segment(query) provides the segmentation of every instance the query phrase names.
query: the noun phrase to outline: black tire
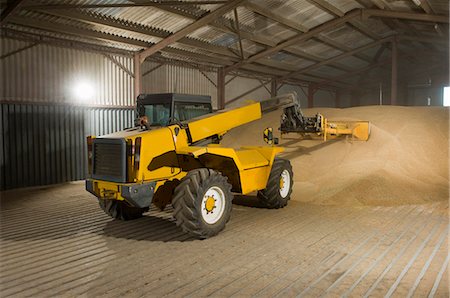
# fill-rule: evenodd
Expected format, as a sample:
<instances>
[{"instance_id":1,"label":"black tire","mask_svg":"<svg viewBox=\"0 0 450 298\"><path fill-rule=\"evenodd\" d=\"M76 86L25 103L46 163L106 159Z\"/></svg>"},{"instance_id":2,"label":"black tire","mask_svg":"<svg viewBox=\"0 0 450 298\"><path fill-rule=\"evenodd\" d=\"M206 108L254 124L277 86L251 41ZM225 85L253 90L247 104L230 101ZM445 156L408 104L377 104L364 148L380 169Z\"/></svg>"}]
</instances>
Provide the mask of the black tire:
<instances>
[{"instance_id":1,"label":"black tire","mask_svg":"<svg viewBox=\"0 0 450 298\"><path fill-rule=\"evenodd\" d=\"M233 195L231 192L231 185L227 182L227 178L221 175L220 173L210 169L202 168L190 171L182 180L180 184L175 188L172 203L177 226L181 227L183 231L199 239L205 239L214 236L224 229L226 224L230 218L232 206ZM214 187L219 188L223 194L223 206L217 210L224 209L220 216L215 223L207 223L202 212L202 207L206 211L207 205L203 206L203 199L207 191ZM213 213L214 208L213 206L211 213Z\"/></svg>"},{"instance_id":2,"label":"black tire","mask_svg":"<svg viewBox=\"0 0 450 298\"><path fill-rule=\"evenodd\" d=\"M115 219L124 220L129 220L136 219L142 217L144 212L148 211L148 208L138 208L130 206L125 202L112 199L99 199L99 204L100 206L106 214Z\"/></svg>"},{"instance_id":3,"label":"black tire","mask_svg":"<svg viewBox=\"0 0 450 298\"><path fill-rule=\"evenodd\" d=\"M287 205L290 198L292 192L293 180L293 174L292 167L289 161L287 160L276 158L272 166L271 172L265 189L258 192L258 196L259 200L264 207L271 209L275 209L282 208ZM282 173L286 170L290 179L287 194L283 197L280 190L281 190L280 182L282 178Z\"/></svg>"}]
</instances>

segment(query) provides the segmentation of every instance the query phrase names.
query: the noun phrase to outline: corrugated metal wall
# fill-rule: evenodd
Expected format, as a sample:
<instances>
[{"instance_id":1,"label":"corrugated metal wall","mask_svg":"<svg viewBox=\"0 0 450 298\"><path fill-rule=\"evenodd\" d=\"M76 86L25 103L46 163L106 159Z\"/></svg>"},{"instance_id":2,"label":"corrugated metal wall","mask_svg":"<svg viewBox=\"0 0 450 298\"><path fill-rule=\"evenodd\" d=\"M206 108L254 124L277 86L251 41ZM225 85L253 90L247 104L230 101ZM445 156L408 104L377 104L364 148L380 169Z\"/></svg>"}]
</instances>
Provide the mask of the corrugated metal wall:
<instances>
[{"instance_id":1,"label":"corrugated metal wall","mask_svg":"<svg viewBox=\"0 0 450 298\"><path fill-rule=\"evenodd\" d=\"M203 74L199 69L188 68L176 65L167 64L160 67L158 63L152 62L145 62L142 68L143 78L143 93L167 93L171 92L199 95L207 95L211 96L213 107L216 107L217 103L217 90L215 84L217 80L217 76L216 73L203 71ZM147 74L147 72L155 68L155 70Z\"/></svg>"},{"instance_id":2,"label":"corrugated metal wall","mask_svg":"<svg viewBox=\"0 0 450 298\"><path fill-rule=\"evenodd\" d=\"M74 49L55 47L45 44L39 44L33 47L7 57L1 60L1 99L6 100L32 102L44 102L71 103L126 106L133 105L134 94L133 85L134 78L104 55L98 53L86 52ZM73 89L81 82L89 82L94 88L94 94L84 103L73 96ZM27 46L32 43L8 39L1 39L0 43L2 56L6 54ZM112 56L123 66L133 72L133 62L131 58L119 56Z\"/></svg>"},{"instance_id":3,"label":"corrugated metal wall","mask_svg":"<svg viewBox=\"0 0 450 298\"><path fill-rule=\"evenodd\" d=\"M130 109L102 108L92 108L61 105L1 104L1 127L2 137L0 141L1 155L1 190L29 186L52 184L84 179L86 171L86 135L102 135L123 129L131 126L134 118L134 110Z\"/></svg>"}]
</instances>

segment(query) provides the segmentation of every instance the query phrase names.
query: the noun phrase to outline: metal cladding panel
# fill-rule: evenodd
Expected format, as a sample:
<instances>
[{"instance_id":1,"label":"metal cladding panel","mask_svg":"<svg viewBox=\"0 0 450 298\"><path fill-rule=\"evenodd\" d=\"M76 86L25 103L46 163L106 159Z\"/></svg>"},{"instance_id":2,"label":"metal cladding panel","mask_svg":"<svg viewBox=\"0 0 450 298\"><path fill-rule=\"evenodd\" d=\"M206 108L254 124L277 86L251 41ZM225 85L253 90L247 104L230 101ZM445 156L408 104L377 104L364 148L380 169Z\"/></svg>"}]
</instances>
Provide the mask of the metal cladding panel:
<instances>
[{"instance_id":1,"label":"metal cladding panel","mask_svg":"<svg viewBox=\"0 0 450 298\"><path fill-rule=\"evenodd\" d=\"M32 47L2 59L1 64L1 100L32 102L61 103L122 106L132 106L134 100L133 77L106 56L102 54L82 51L74 49L56 47L45 44L38 44ZM0 44L2 56L32 44L31 43L2 38ZM85 82L92 86L93 94L83 101L75 97L74 92L80 82ZM116 61L133 73L133 59L121 56L112 56Z\"/></svg>"},{"instance_id":2,"label":"metal cladding panel","mask_svg":"<svg viewBox=\"0 0 450 298\"><path fill-rule=\"evenodd\" d=\"M0 189L2 190L22 187L53 184L84 179L86 175L86 136L91 135L101 135L111 133L132 126L134 117L134 109L92 108L62 105L1 104L1 151L0 158L1 162Z\"/></svg>"},{"instance_id":3,"label":"metal cladding panel","mask_svg":"<svg viewBox=\"0 0 450 298\"><path fill-rule=\"evenodd\" d=\"M179 93L195 95L206 95L211 97L213 107L217 107L217 90L215 85L217 81L217 76L215 72L202 71L177 65L166 64L156 69L147 75L146 72L158 66L158 64L153 62L145 62L143 65L142 73L145 74L143 78L143 93Z\"/></svg>"},{"instance_id":4,"label":"metal cladding panel","mask_svg":"<svg viewBox=\"0 0 450 298\"><path fill-rule=\"evenodd\" d=\"M217 107L217 91L216 87L213 83L217 83L217 78L216 73L201 71L197 69L188 68L175 65L167 65L167 84L168 92L180 93L198 95L206 95L211 96L211 99L213 107Z\"/></svg>"}]
</instances>

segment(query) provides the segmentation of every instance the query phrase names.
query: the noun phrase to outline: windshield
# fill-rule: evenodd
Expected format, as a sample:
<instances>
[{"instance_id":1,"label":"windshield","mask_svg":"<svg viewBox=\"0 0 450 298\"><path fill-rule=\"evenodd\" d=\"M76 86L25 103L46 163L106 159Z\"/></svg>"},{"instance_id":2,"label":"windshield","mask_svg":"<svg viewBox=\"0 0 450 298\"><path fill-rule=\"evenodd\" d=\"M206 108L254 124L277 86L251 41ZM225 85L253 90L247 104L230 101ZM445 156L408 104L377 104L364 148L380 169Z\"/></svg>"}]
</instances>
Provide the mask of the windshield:
<instances>
[{"instance_id":1,"label":"windshield","mask_svg":"<svg viewBox=\"0 0 450 298\"><path fill-rule=\"evenodd\" d=\"M211 108L210 104L206 104L198 103L200 104L190 103L184 103L176 102L175 105L175 111L174 116L177 120L182 121L190 120L190 119L194 118L207 114L211 112Z\"/></svg>"},{"instance_id":2,"label":"windshield","mask_svg":"<svg viewBox=\"0 0 450 298\"><path fill-rule=\"evenodd\" d=\"M149 105L145 105L145 117L146 115L151 126L165 126L168 124L170 115L170 104L153 104Z\"/></svg>"}]
</instances>

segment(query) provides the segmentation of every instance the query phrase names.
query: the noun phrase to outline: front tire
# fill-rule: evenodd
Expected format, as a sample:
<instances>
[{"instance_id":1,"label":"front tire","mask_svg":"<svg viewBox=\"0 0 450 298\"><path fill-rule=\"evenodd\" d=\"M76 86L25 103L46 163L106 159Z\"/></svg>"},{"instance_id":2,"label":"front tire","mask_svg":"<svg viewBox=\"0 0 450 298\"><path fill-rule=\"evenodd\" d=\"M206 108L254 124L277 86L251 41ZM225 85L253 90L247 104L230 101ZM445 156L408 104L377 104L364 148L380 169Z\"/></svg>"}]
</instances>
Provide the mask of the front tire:
<instances>
[{"instance_id":1,"label":"front tire","mask_svg":"<svg viewBox=\"0 0 450 298\"><path fill-rule=\"evenodd\" d=\"M227 178L215 171L210 169L203 168L190 171L181 181L181 182L175 189L172 203L177 226L181 227L183 231L188 233L196 238L203 239L211 237L217 234L224 229L227 222L229 221L231 213L233 196L231 192L231 185L227 182Z\"/></svg>"},{"instance_id":2,"label":"front tire","mask_svg":"<svg viewBox=\"0 0 450 298\"><path fill-rule=\"evenodd\" d=\"M100 206L106 214L115 219L124 220L129 220L136 219L142 217L144 212L148 211L148 208L138 208L130 206L126 203L127 202L111 199L98 199Z\"/></svg>"},{"instance_id":3,"label":"front tire","mask_svg":"<svg viewBox=\"0 0 450 298\"><path fill-rule=\"evenodd\" d=\"M258 196L259 200L264 207L271 209L275 209L282 208L287 205L290 198L292 192L293 180L293 173L291 164L288 160L280 159L275 159L273 164L269 178L265 189L258 192Z\"/></svg>"}]
</instances>

